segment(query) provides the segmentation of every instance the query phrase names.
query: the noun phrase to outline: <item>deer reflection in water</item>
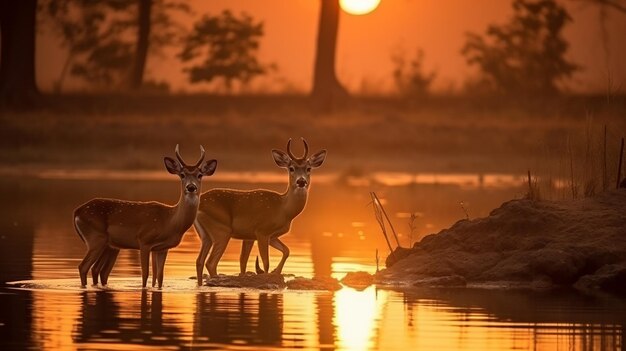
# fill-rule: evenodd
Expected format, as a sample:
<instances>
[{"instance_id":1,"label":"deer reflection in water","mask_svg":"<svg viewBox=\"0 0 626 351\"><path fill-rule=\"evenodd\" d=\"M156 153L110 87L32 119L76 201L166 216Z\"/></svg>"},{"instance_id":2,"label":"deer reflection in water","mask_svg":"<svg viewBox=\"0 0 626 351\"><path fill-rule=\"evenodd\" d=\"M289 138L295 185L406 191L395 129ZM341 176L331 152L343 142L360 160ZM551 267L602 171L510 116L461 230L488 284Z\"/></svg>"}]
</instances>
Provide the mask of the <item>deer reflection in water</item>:
<instances>
[{"instance_id":1,"label":"deer reflection in water","mask_svg":"<svg viewBox=\"0 0 626 351\"><path fill-rule=\"evenodd\" d=\"M283 296L279 294L270 294L266 293L252 294L240 293L236 295L232 294L225 295L213 292L206 294L196 294L196 312L194 316L194 339L211 343L230 344L236 342L248 345L271 346L281 346L283 334Z\"/></svg>"},{"instance_id":2,"label":"deer reflection in water","mask_svg":"<svg viewBox=\"0 0 626 351\"><path fill-rule=\"evenodd\" d=\"M186 344L182 330L172 321L164 321L163 315L162 292L158 291L149 292L144 289L141 293L140 310L136 313L131 309L137 306L125 303L122 311L121 305L116 299L119 295L108 292L82 292L81 313L77 321L76 333L74 337L74 343L98 343L135 345L168 346L176 346L181 347Z\"/></svg>"}]
</instances>

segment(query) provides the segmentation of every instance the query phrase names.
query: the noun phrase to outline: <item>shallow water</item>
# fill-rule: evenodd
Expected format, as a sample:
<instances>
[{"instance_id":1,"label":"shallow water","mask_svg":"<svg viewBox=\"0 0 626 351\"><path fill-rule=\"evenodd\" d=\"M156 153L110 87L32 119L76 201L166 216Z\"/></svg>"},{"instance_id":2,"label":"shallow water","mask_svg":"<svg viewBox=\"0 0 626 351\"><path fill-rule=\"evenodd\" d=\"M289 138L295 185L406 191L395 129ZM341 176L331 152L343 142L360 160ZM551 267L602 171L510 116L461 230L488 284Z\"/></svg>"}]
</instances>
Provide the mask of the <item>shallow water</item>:
<instances>
[{"instance_id":1,"label":"shallow water","mask_svg":"<svg viewBox=\"0 0 626 351\"><path fill-rule=\"evenodd\" d=\"M181 245L168 254L164 290L141 290L137 251L121 251L107 289L92 288L80 289L76 267L86 249L71 226L72 209L92 197L110 197L139 200L156 200L171 204L177 200L178 184L175 179L103 179L54 177L47 179L5 177L0 182L1 199L0 234L0 349L136 349L141 347L159 349L272 349L405 350L410 349L433 350L459 349L478 350L532 349L537 350L602 350L623 349L623 337L626 323L626 300L613 297L584 296L571 292L492 291L471 289L420 289L398 291L370 288L360 291L345 287L337 292L256 291L219 288L195 288L195 260L199 243L193 229L185 236ZM413 181L408 184L367 180L338 180L328 176L323 182L314 183L307 208L294 222L292 230L283 240L292 250L284 272L303 276L330 275L340 278L347 272L358 270L375 271L375 252L378 248L382 260L388 251L372 214L368 191L376 191L383 201L404 246L426 234L436 232L462 218L484 216L503 201L522 195L522 188L473 183L450 185ZM237 273L240 242L232 241L219 267L219 273ZM207 180L203 186L254 187L249 182L234 184ZM29 279L28 289L15 290L5 282ZM413 212L420 213L411 235L406 217ZM281 190L282 185L267 180L263 187ZM276 252L271 252L273 266L279 261ZM249 265L251 270L256 248Z\"/></svg>"}]
</instances>

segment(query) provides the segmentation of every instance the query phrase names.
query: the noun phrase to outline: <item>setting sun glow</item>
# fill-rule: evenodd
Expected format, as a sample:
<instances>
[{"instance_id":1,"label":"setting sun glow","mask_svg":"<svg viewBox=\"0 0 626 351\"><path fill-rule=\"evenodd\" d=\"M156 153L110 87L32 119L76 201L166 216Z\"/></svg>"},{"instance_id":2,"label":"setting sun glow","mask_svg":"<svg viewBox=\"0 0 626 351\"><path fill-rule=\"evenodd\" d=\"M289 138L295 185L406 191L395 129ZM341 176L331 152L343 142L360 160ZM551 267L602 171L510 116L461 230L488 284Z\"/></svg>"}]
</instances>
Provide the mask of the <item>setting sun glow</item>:
<instances>
[{"instance_id":1,"label":"setting sun glow","mask_svg":"<svg viewBox=\"0 0 626 351\"><path fill-rule=\"evenodd\" d=\"M362 15L367 14L373 11L377 8L380 3L380 0L340 0L340 4L342 9L346 12L353 15Z\"/></svg>"}]
</instances>

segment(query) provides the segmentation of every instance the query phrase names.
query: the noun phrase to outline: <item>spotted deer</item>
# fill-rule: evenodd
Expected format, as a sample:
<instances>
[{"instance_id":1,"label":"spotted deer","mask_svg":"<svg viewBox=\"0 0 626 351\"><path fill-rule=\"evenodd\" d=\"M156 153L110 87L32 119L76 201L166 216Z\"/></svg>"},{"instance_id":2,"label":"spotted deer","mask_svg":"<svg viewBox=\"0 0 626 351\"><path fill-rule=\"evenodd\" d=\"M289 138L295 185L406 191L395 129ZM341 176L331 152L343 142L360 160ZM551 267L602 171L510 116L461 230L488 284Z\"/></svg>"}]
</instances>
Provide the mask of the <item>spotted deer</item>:
<instances>
[{"instance_id":1,"label":"spotted deer","mask_svg":"<svg viewBox=\"0 0 626 351\"><path fill-rule=\"evenodd\" d=\"M153 287L157 277L160 289L162 287L164 266L168 251L179 244L183 235L193 224L199 204L202 177L211 175L216 171L217 160L204 161L205 151L201 145L201 157L195 165L187 165L181 158L177 144L175 152L178 161L168 157L164 158L165 166L169 173L180 176L181 192L178 203L172 206L156 202L142 202L97 198L89 201L75 209L73 219L76 231L87 247L87 253L78 266L82 286L86 287L88 270L92 269L93 284L97 284L99 275L103 286L107 284L108 278L121 248L139 250L142 275L142 285L145 289L149 272L149 256L152 251L153 267Z\"/></svg>"},{"instance_id":2,"label":"spotted deer","mask_svg":"<svg viewBox=\"0 0 626 351\"><path fill-rule=\"evenodd\" d=\"M212 189L202 194L199 208L194 227L201 240L201 248L196 262L197 284L202 285L203 264L212 277L217 275L217 266L231 238L243 240L240 258L240 270L242 274L246 272L247 263L254 240L258 242L259 251L265 272L269 271L269 260L268 245L282 252L281 261L273 272L280 273L289 255L289 248L278 238L289 231L293 219L303 211L307 202L312 169L320 167L326 158L327 150L322 150L307 158L309 148L307 142L302 138L304 146L304 157L295 157L291 150L291 138L287 144L287 153L275 149L271 151L274 160L278 167L288 170L288 186L285 192L281 193L263 189L246 191L230 189Z\"/></svg>"}]
</instances>

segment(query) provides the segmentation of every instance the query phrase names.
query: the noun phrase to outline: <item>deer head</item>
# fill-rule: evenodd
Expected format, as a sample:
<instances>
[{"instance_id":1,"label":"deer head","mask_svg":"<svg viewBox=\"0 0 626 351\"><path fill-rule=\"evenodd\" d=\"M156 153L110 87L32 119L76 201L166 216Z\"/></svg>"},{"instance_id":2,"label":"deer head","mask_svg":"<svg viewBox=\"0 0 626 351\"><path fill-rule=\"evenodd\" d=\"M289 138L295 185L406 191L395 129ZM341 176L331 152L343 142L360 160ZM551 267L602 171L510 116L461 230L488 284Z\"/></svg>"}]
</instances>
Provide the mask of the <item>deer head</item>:
<instances>
[{"instance_id":1,"label":"deer head","mask_svg":"<svg viewBox=\"0 0 626 351\"><path fill-rule=\"evenodd\" d=\"M185 196L198 196L201 190L201 180L203 176L210 176L215 172L217 165L217 161L214 159L203 162L205 155L205 149L200 145L201 153L200 159L193 165L187 165L179 153L179 145L176 145L175 152L178 161L169 157L164 157L165 166L169 173L174 174L179 176L181 180L182 189Z\"/></svg>"},{"instance_id":2,"label":"deer head","mask_svg":"<svg viewBox=\"0 0 626 351\"><path fill-rule=\"evenodd\" d=\"M291 150L291 140L290 138L287 144L287 153L273 148L272 155L278 167L284 168L288 169L289 175L289 186L290 190L301 191L307 191L310 184L311 169L320 167L323 163L325 159L327 151L326 150L322 150L309 157L308 156L309 147L305 139L301 138L304 145L304 155L301 157L296 157Z\"/></svg>"}]
</instances>

